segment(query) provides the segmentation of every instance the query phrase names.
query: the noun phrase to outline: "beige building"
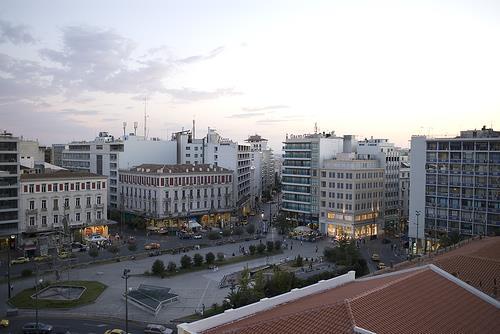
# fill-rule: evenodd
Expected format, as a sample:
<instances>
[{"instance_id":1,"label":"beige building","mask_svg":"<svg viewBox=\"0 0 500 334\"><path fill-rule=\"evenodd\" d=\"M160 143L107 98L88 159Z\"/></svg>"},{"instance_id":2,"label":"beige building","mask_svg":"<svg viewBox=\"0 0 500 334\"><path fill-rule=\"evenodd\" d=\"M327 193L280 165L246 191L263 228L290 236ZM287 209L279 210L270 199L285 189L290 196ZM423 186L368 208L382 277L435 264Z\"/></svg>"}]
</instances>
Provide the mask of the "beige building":
<instances>
[{"instance_id":1,"label":"beige building","mask_svg":"<svg viewBox=\"0 0 500 334\"><path fill-rule=\"evenodd\" d=\"M74 240L80 240L94 233L98 233L104 236L108 236L107 205L108 177L85 172L58 171L53 173L39 174L21 174L20 209L20 215L19 232L22 237L22 244L28 256L37 253L46 253L49 248L57 247L59 243Z\"/></svg>"},{"instance_id":2,"label":"beige building","mask_svg":"<svg viewBox=\"0 0 500 334\"><path fill-rule=\"evenodd\" d=\"M381 229L383 221L382 212L384 196L384 169L380 168L378 160L359 159L355 153L338 153L335 159L325 160L320 173L320 231L330 236L335 237L345 235L353 237L364 237L378 234Z\"/></svg>"}]
</instances>

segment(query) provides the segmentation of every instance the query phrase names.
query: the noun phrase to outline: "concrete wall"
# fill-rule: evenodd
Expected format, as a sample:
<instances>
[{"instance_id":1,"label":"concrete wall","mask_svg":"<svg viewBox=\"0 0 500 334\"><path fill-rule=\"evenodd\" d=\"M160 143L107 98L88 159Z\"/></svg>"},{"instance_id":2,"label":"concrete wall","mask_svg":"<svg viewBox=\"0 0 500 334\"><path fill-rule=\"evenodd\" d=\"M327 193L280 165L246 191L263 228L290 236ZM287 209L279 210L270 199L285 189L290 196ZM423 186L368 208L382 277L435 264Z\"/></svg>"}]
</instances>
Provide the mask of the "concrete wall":
<instances>
[{"instance_id":1,"label":"concrete wall","mask_svg":"<svg viewBox=\"0 0 500 334\"><path fill-rule=\"evenodd\" d=\"M417 224L416 211L420 211L418 233L418 239L424 239L425 219L425 182L426 180L425 175L426 153L426 136L413 136L411 140L411 149L410 158L411 162L410 181L410 195L409 218L409 238L416 238L417 232Z\"/></svg>"}]
</instances>

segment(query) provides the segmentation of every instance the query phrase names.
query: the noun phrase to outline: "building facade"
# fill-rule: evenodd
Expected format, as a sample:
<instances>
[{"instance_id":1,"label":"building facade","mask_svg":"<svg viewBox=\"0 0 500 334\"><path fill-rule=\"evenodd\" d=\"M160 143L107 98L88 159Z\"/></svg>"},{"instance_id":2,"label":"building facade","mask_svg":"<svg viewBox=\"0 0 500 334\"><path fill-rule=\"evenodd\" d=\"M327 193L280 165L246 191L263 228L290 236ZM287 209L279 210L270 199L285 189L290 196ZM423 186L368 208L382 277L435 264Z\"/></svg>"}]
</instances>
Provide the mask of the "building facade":
<instances>
[{"instance_id":1,"label":"building facade","mask_svg":"<svg viewBox=\"0 0 500 334\"><path fill-rule=\"evenodd\" d=\"M2 242L11 235L16 235L18 231L19 215L18 217L19 203L19 186L20 166L19 139L11 134L4 131L0 135L0 237Z\"/></svg>"},{"instance_id":2,"label":"building facade","mask_svg":"<svg viewBox=\"0 0 500 334\"><path fill-rule=\"evenodd\" d=\"M424 250L426 246L432 247L432 241L437 241L442 235L454 232L463 235L488 235L500 232L500 132L484 128L480 130L474 130L462 131L460 135L454 138L428 138L424 136L413 136L411 142L410 204L409 215L410 219L409 230L409 235L414 241L418 240L419 250Z\"/></svg>"},{"instance_id":3,"label":"building facade","mask_svg":"<svg viewBox=\"0 0 500 334\"><path fill-rule=\"evenodd\" d=\"M249 137L246 142L250 144L252 152L259 152L261 156L260 160L261 160L260 168L261 178L261 190L270 190L275 184L275 166L274 155L272 149L268 145L268 140L263 138L256 134ZM254 154L257 155L257 153Z\"/></svg>"},{"instance_id":4,"label":"building facade","mask_svg":"<svg viewBox=\"0 0 500 334\"><path fill-rule=\"evenodd\" d=\"M203 226L216 226L223 227L225 223L229 223L231 214L235 207L233 192L233 185L235 181L231 170L219 166L204 164L191 165L183 164L172 165L144 164L127 170L120 170L119 185L122 205L124 211L139 216L149 218L149 226L159 228L174 228L178 229L187 227L190 220L194 219Z\"/></svg>"},{"instance_id":5,"label":"building facade","mask_svg":"<svg viewBox=\"0 0 500 334\"><path fill-rule=\"evenodd\" d=\"M377 160L358 159L355 153L339 153L335 159L324 161L324 165L321 170L320 185L320 231L328 236L335 237L347 236L356 238L377 235L383 226L382 210L384 198L384 171Z\"/></svg>"},{"instance_id":6,"label":"building facade","mask_svg":"<svg viewBox=\"0 0 500 334\"><path fill-rule=\"evenodd\" d=\"M58 247L61 243L75 240L79 241L94 233L98 233L104 236L108 236L107 203L108 180L105 176L84 172L58 171L52 173L36 174L25 174L21 175L20 212L20 218L19 231L22 237L22 244L27 255L46 254L48 249Z\"/></svg>"},{"instance_id":7,"label":"building facade","mask_svg":"<svg viewBox=\"0 0 500 334\"><path fill-rule=\"evenodd\" d=\"M281 183L282 182L282 209L289 218L300 224L312 224L317 226L319 219L319 207L320 169L325 159L332 159L335 155L343 150L343 139L338 137L337 138L333 132L328 134L287 135L283 148L284 153L283 156Z\"/></svg>"}]
</instances>

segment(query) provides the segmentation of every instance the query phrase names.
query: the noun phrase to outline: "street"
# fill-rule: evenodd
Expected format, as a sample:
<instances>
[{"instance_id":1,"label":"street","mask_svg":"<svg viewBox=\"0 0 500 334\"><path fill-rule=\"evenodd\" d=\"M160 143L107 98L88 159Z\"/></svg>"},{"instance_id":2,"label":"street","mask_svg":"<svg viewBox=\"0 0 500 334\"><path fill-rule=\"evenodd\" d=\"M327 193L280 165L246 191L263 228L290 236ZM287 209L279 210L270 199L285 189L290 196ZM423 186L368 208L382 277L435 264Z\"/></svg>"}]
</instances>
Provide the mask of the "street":
<instances>
[{"instance_id":1,"label":"street","mask_svg":"<svg viewBox=\"0 0 500 334\"><path fill-rule=\"evenodd\" d=\"M391 263L395 264L406 260L406 256L399 256L396 251L392 248L394 244L399 244L399 239L388 239L392 242L385 244L382 242L383 238L377 238L379 239L365 241L364 243L360 241L360 251L363 257L366 261L370 272L371 273L378 270L377 266L380 263L384 263L387 267L391 267ZM378 254L380 258L380 261L372 261L372 254Z\"/></svg>"}]
</instances>

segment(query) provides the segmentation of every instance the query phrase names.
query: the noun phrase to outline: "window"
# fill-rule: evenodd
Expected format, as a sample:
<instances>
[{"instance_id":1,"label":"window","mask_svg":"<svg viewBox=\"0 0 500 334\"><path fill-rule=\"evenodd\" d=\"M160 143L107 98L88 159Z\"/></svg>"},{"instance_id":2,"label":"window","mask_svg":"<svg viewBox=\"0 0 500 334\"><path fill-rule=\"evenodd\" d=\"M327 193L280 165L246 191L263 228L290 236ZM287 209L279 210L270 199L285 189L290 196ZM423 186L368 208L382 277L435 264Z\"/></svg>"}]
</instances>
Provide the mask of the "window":
<instances>
[{"instance_id":1,"label":"window","mask_svg":"<svg viewBox=\"0 0 500 334\"><path fill-rule=\"evenodd\" d=\"M35 208L35 202L33 201L29 201L29 208L30 210L34 210Z\"/></svg>"},{"instance_id":2,"label":"window","mask_svg":"<svg viewBox=\"0 0 500 334\"><path fill-rule=\"evenodd\" d=\"M41 203L41 208L45 210L47 209L46 204L46 200L42 200Z\"/></svg>"},{"instance_id":3,"label":"window","mask_svg":"<svg viewBox=\"0 0 500 334\"><path fill-rule=\"evenodd\" d=\"M41 188L42 190L40 191L45 192L47 191L46 186L46 184L42 184Z\"/></svg>"},{"instance_id":4,"label":"window","mask_svg":"<svg viewBox=\"0 0 500 334\"><path fill-rule=\"evenodd\" d=\"M53 218L53 222L54 224L58 224L58 215L54 215Z\"/></svg>"},{"instance_id":5,"label":"window","mask_svg":"<svg viewBox=\"0 0 500 334\"><path fill-rule=\"evenodd\" d=\"M90 207L91 205L91 197L86 197L86 203L87 207Z\"/></svg>"},{"instance_id":6,"label":"window","mask_svg":"<svg viewBox=\"0 0 500 334\"><path fill-rule=\"evenodd\" d=\"M41 219L42 226L47 226L47 216L42 216Z\"/></svg>"},{"instance_id":7,"label":"window","mask_svg":"<svg viewBox=\"0 0 500 334\"><path fill-rule=\"evenodd\" d=\"M75 221L79 222L81 218L80 215L80 213L76 213L75 216Z\"/></svg>"},{"instance_id":8,"label":"window","mask_svg":"<svg viewBox=\"0 0 500 334\"><path fill-rule=\"evenodd\" d=\"M53 210L58 210L58 199L54 199L53 202Z\"/></svg>"},{"instance_id":9,"label":"window","mask_svg":"<svg viewBox=\"0 0 500 334\"><path fill-rule=\"evenodd\" d=\"M31 184L29 186L29 193L33 193L34 191L34 186L35 185Z\"/></svg>"},{"instance_id":10,"label":"window","mask_svg":"<svg viewBox=\"0 0 500 334\"><path fill-rule=\"evenodd\" d=\"M81 190L80 189L80 184L78 181L75 185L76 192L77 191Z\"/></svg>"},{"instance_id":11,"label":"window","mask_svg":"<svg viewBox=\"0 0 500 334\"><path fill-rule=\"evenodd\" d=\"M64 191L68 191L69 189L69 183L64 183Z\"/></svg>"},{"instance_id":12,"label":"window","mask_svg":"<svg viewBox=\"0 0 500 334\"><path fill-rule=\"evenodd\" d=\"M97 196L96 201L97 204L101 204L101 196Z\"/></svg>"},{"instance_id":13,"label":"window","mask_svg":"<svg viewBox=\"0 0 500 334\"><path fill-rule=\"evenodd\" d=\"M101 211L97 211L97 219L100 220L101 219L101 215L102 215Z\"/></svg>"},{"instance_id":14,"label":"window","mask_svg":"<svg viewBox=\"0 0 500 334\"><path fill-rule=\"evenodd\" d=\"M91 212L87 212L86 215L87 222L88 221L92 220L91 219Z\"/></svg>"},{"instance_id":15,"label":"window","mask_svg":"<svg viewBox=\"0 0 500 334\"><path fill-rule=\"evenodd\" d=\"M57 192L58 190L58 185L59 184L56 183L52 184L52 188L54 192Z\"/></svg>"},{"instance_id":16,"label":"window","mask_svg":"<svg viewBox=\"0 0 500 334\"><path fill-rule=\"evenodd\" d=\"M69 198L65 198L64 201L64 206L65 208L69 208Z\"/></svg>"},{"instance_id":17,"label":"window","mask_svg":"<svg viewBox=\"0 0 500 334\"><path fill-rule=\"evenodd\" d=\"M35 226L35 217L29 217L29 225L31 226Z\"/></svg>"},{"instance_id":18,"label":"window","mask_svg":"<svg viewBox=\"0 0 500 334\"><path fill-rule=\"evenodd\" d=\"M78 209L80 206L80 198L76 198L75 201L75 205Z\"/></svg>"}]
</instances>

